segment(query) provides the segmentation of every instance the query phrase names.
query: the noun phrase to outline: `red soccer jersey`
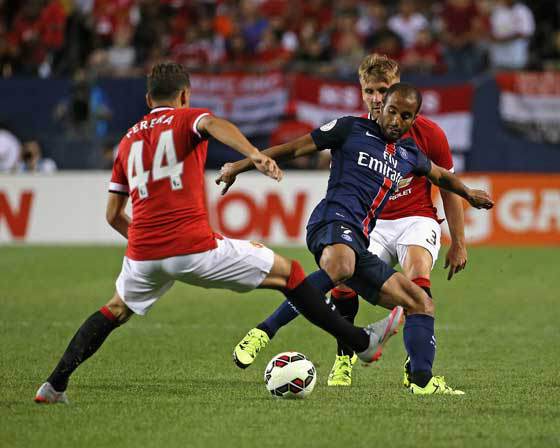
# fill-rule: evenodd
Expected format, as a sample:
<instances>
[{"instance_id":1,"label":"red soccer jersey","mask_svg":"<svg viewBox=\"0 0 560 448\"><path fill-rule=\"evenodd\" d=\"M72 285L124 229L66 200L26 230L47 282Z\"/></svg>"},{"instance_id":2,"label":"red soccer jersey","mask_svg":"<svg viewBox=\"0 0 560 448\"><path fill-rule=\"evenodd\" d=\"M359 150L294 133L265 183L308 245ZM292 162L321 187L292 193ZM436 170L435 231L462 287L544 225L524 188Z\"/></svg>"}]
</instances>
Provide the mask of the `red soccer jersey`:
<instances>
[{"instance_id":1,"label":"red soccer jersey","mask_svg":"<svg viewBox=\"0 0 560 448\"><path fill-rule=\"evenodd\" d=\"M431 182L425 177L418 177L412 175L403 179L399 183L399 189L389 200L382 211L379 219L395 219L413 216L420 216L429 217L437 220L437 211L433 204L431 196ZM412 137L419 149L426 154L428 158L436 164L448 170L453 170L453 163L448 141L442 129L432 120L420 115L416 119L412 127L404 137Z\"/></svg>"},{"instance_id":2,"label":"red soccer jersey","mask_svg":"<svg viewBox=\"0 0 560 448\"><path fill-rule=\"evenodd\" d=\"M431 182L425 177L410 175L399 182L399 190L390 198L383 209L379 218L389 220L413 216L421 216L428 217L438 220L437 211L433 204L431 196ZM448 141L442 129L433 121L419 114L409 132L402 137L412 137L418 148L428 156L435 164L452 171L453 167L452 157ZM363 114L362 118L370 118L369 114Z\"/></svg>"},{"instance_id":3,"label":"red soccer jersey","mask_svg":"<svg viewBox=\"0 0 560 448\"><path fill-rule=\"evenodd\" d=\"M214 234L209 224L204 191L204 171L208 142L196 129L198 121L210 112L205 109L176 109L168 107L160 107L153 110L130 129L120 142L117 157L114 163L109 191L117 193L130 194L132 201L132 222L129 228L126 256L134 260L150 260L206 251L217 247Z\"/></svg>"}]
</instances>

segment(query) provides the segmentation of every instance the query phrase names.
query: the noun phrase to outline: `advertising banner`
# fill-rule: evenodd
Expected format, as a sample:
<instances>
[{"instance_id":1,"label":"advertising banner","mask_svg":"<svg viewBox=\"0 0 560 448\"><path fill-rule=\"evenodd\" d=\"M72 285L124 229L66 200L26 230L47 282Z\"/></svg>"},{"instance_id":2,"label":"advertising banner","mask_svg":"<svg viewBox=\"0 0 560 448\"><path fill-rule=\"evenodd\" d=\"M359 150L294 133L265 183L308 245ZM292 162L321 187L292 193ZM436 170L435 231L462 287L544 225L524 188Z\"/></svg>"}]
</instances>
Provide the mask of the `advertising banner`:
<instances>
[{"instance_id":1,"label":"advertising banner","mask_svg":"<svg viewBox=\"0 0 560 448\"><path fill-rule=\"evenodd\" d=\"M297 115L300 120L308 122L317 127L343 115L361 115L366 111L362 101L360 88L358 83L331 81L299 74L295 80L293 90ZM472 117L471 107L473 98L474 88L471 84L466 83L443 87L421 88L423 99L422 114L430 118L440 125L447 135L451 148L455 151L464 151L469 149L471 145Z\"/></svg>"},{"instance_id":2,"label":"advertising banner","mask_svg":"<svg viewBox=\"0 0 560 448\"><path fill-rule=\"evenodd\" d=\"M528 140L545 143L560 144L560 72L507 72L496 75L496 80L500 89L500 95L499 106L501 117L508 128L523 135Z\"/></svg>"},{"instance_id":3,"label":"advertising banner","mask_svg":"<svg viewBox=\"0 0 560 448\"><path fill-rule=\"evenodd\" d=\"M105 207L110 173L104 172L82 174L73 172L50 176L40 175L0 176L0 244L19 242L26 243L87 244L124 243L124 239L105 222ZM270 244L305 246L305 225L315 205L324 197L328 178L326 172L287 172L283 182L277 183L256 173L243 174L225 197L220 194L220 188L214 184L215 173L207 173L206 188L210 220L214 229L229 237L264 241ZM514 246L523 245L560 246L560 175L543 175L479 174L461 176L470 187L486 189L497 203L491 211L475 210L465 205L466 236L468 244ZM448 234L445 221L442 226L444 237ZM434 193L438 207L442 210L441 202Z\"/></svg>"},{"instance_id":4,"label":"advertising banner","mask_svg":"<svg viewBox=\"0 0 560 448\"><path fill-rule=\"evenodd\" d=\"M279 119L285 111L288 98L285 76L280 73L268 73L259 75L237 74L195 74L191 75L191 85L192 89L191 106L208 108L216 115L236 123L243 133L247 135L260 135L269 133L277 127Z\"/></svg>"}]
</instances>

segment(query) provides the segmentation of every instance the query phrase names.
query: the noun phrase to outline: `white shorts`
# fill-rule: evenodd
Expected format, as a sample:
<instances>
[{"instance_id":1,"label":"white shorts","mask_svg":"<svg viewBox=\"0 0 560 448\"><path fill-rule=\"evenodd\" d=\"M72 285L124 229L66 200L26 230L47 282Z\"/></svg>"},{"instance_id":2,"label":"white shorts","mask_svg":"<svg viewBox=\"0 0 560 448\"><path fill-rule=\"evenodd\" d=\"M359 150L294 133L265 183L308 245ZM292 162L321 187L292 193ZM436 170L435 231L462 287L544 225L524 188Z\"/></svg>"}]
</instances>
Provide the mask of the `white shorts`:
<instances>
[{"instance_id":1,"label":"white shorts","mask_svg":"<svg viewBox=\"0 0 560 448\"><path fill-rule=\"evenodd\" d=\"M157 260L137 261L124 257L121 272L116 282L116 288L119 295L130 309L136 314L145 315L151 307L173 284L177 280L188 284L209 288L227 289L240 292L246 292L254 289L260 285L272 268L274 261L274 252L261 244L244 240L229 239L225 238L217 241L218 247L205 252L173 257Z\"/></svg>"},{"instance_id":2,"label":"white shorts","mask_svg":"<svg viewBox=\"0 0 560 448\"><path fill-rule=\"evenodd\" d=\"M432 270L438 257L438 253L441 245L441 229L439 223L432 218L424 217L415 216L391 220L377 220L376 225L370 236L370 244L368 250L377 256L391 267L398 263L402 266L405 262L408 250L408 246L419 246L428 250L432 257Z\"/></svg>"}]
</instances>

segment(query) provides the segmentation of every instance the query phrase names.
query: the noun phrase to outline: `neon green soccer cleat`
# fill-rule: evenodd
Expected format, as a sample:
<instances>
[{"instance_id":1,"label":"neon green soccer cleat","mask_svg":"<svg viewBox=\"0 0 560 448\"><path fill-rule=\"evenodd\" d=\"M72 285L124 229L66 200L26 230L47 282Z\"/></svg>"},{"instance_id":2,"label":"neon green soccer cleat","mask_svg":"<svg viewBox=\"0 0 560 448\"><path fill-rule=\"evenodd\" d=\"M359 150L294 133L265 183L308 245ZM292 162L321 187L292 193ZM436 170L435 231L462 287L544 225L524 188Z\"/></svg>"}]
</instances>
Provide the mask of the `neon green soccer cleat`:
<instances>
[{"instance_id":1,"label":"neon green soccer cleat","mask_svg":"<svg viewBox=\"0 0 560 448\"><path fill-rule=\"evenodd\" d=\"M254 361L261 350L269 343L270 339L267 333L257 328L252 328L234 349L233 356L234 361L238 367L244 369L250 366Z\"/></svg>"},{"instance_id":2,"label":"neon green soccer cleat","mask_svg":"<svg viewBox=\"0 0 560 448\"><path fill-rule=\"evenodd\" d=\"M350 386L352 382L351 373L352 375L352 369L358 358L355 353L351 358L348 355L336 356L334 364L328 377L327 384L329 386Z\"/></svg>"},{"instance_id":3,"label":"neon green soccer cleat","mask_svg":"<svg viewBox=\"0 0 560 448\"><path fill-rule=\"evenodd\" d=\"M412 394L421 395L443 394L450 395L462 395L466 394L463 391L454 389L447 385L443 376L433 376L426 386L422 388L411 382L409 389Z\"/></svg>"},{"instance_id":4,"label":"neon green soccer cleat","mask_svg":"<svg viewBox=\"0 0 560 448\"><path fill-rule=\"evenodd\" d=\"M405 388L409 388L411 383L410 382L410 358L411 357L407 356L404 364L403 371L404 369L403 378L403 384Z\"/></svg>"}]
</instances>

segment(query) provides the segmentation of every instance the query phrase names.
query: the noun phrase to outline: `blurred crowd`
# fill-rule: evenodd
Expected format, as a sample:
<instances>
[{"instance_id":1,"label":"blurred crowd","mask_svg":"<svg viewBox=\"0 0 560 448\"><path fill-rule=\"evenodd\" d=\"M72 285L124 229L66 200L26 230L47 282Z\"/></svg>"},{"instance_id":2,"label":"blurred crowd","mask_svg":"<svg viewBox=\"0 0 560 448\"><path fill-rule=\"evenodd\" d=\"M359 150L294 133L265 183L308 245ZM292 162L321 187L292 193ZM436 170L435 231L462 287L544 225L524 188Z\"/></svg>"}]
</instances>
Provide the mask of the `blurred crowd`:
<instances>
[{"instance_id":1,"label":"blurred crowd","mask_svg":"<svg viewBox=\"0 0 560 448\"><path fill-rule=\"evenodd\" d=\"M468 76L490 69L560 69L560 1L542 0L524 3L516 0L305 0L0 0L0 73L1 77L22 76L72 76L79 67L97 76L140 76L156 61L171 59L182 63L192 71L265 71L274 69L295 70L341 77L353 77L363 54L374 51L387 54L400 62L404 71L426 73L453 73Z\"/></svg>"}]
</instances>

